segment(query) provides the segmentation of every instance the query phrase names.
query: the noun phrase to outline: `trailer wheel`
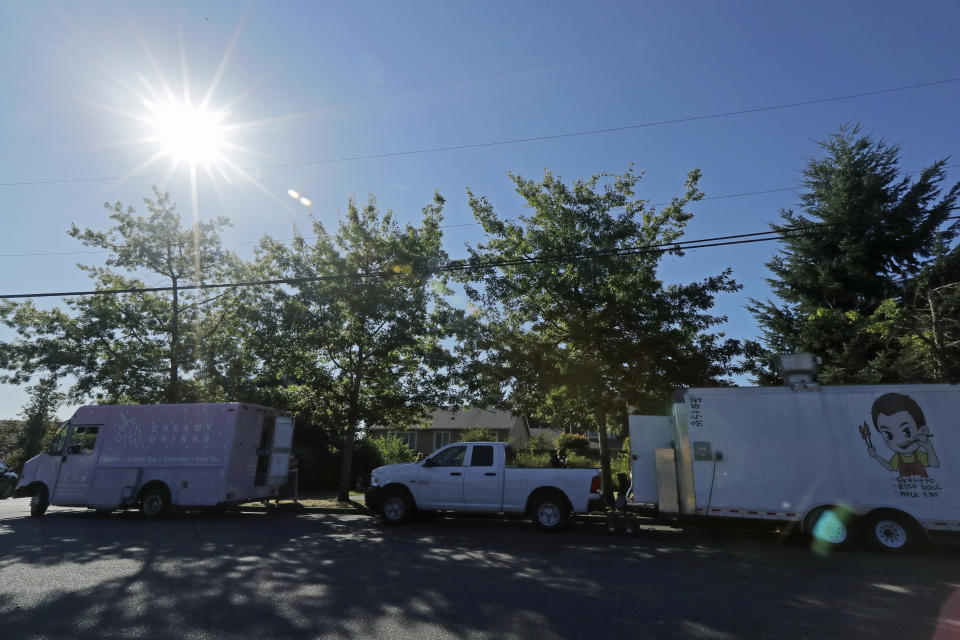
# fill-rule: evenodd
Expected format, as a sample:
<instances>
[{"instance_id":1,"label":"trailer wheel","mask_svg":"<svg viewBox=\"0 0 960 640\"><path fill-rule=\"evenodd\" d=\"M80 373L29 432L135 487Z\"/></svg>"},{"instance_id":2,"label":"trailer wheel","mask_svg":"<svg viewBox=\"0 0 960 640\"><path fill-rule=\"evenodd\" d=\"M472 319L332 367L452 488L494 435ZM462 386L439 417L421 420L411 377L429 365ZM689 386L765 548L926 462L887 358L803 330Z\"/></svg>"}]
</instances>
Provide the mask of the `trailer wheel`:
<instances>
[{"instance_id":1,"label":"trailer wheel","mask_svg":"<svg viewBox=\"0 0 960 640\"><path fill-rule=\"evenodd\" d=\"M170 507L170 500L169 493L164 487L156 486L146 488L141 497L140 509L142 516L148 519L157 519L166 515Z\"/></svg>"},{"instance_id":2,"label":"trailer wheel","mask_svg":"<svg viewBox=\"0 0 960 640\"><path fill-rule=\"evenodd\" d=\"M35 489L30 502L30 512L32 517L40 517L46 512L49 505L49 492L45 485L40 485Z\"/></svg>"},{"instance_id":3,"label":"trailer wheel","mask_svg":"<svg viewBox=\"0 0 960 640\"><path fill-rule=\"evenodd\" d=\"M843 509L835 507L821 507L812 511L805 520L804 530L813 540L814 545L831 549L843 549L848 548L854 544L856 536L856 526L853 515L849 512Z\"/></svg>"},{"instance_id":4,"label":"trailer wheel","mask_svg":"<svg viewBox=\"0 0 960 640\"><path fill-rule=\"evenodd\" d=\"M410 517L413 510L410 498L408 493L402 489L392 489L387 492L382 501L380 507L380 515L383 522L390 525L397 525L405 523Z\"/></svg>"},{"instance_id":5,"label":"trailer wheel","mask_svg":"<svg viewBox=\"0 0 960 640\"><path fill-rule=\"evenodd\" d=\"M567 522L569 515L569 509L563 496L553 491L547 491L540 494L533 499L530 510L533 520L537 527L544 531L555 531L561 529Z\"/></svg>"},{"instance_id":6,"label":"trailer wheel","mask_svg":"<svg viewBox=\"0 0 960 640\"><path fill-rule=\"evenodd\" d=\"M898 553L906 551L915 546L922 539L922 532L912 519L896 511L878 511L870 514L865 523L864 530L870 545L874 549L891 553Z\"/></svg>"}]
</instances>

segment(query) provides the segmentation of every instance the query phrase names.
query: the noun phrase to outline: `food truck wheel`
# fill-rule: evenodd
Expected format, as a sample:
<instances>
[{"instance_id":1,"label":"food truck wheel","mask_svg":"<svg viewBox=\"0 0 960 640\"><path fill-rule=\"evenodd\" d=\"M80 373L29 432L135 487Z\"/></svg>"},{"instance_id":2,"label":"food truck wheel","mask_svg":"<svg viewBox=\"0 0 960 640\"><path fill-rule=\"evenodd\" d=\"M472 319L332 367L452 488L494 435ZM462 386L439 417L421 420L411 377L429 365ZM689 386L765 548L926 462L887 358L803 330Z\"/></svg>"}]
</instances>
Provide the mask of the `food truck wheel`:
<instances>
[{"instance_id":1,"label":"food truck wheel","mask_svg":"<svg viewBox=\"0 0 960 640\"><path fill-rule=\"evenodd\" d=\"M30 512L32 517L40 517L45 513L49 505L49 493L46 487L41 485L35 490L30 502Z\"/></svg>"},{"instance_id":2,"label":"food truck wheel","mask_svg":"<svg viewBox=\"0 0 960 640\"><path fill-rule=\"evenodd\" d=\"M896 511L875 511L869 515L864 527L870 546L878 550L889 552L903 552L916 545L922 536L922 532L912 519Z\"/></svg>"},{"instance_id":3,"label":"food truck wheel","mask_svg":"<svg viewBox=\"0 0 960 640\"><path fill-rule=\"evenodd\" d=\"M413 509L409 495L404 489L390 489L386 493L380 506L380 514L383 521L387 524L402 524L408 520Z\"/></svg>"},{"instance_id":4,"label":"food truck wheel","mask_svg":"<svg viewBox=\"0 0 960 640\"><path fill-rule=\"evenodd\" d=\"M838 549L851 547L855 540L856 530L853 515L842 508L832 507L820 507L812 511L806 518L804 529L813 539L815 544L824 545L829 548Z\"/></svg>"},{"instance_id":5,"label":"food truck wheel","mask_svg":"<svg viewBox=\"0 0 960 640\"><path fill-rule=\"evenodd\" d=\"M170 500L168 491L164 487L154 486L146 489L142 494L140 507L141 513L145 518L154 519L164 516L168 512L170 505Z\"/></svg>"}]
</instances>

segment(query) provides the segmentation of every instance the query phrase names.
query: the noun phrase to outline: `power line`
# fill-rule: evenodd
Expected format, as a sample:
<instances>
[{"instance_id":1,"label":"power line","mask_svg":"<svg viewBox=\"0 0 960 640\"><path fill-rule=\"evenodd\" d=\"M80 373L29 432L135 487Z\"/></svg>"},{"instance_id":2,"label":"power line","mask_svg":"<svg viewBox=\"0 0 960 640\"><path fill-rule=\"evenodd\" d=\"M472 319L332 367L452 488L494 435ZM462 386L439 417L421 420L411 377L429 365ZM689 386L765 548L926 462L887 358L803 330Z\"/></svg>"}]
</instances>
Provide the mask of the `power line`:
<instances>
[{"instance_id":1,"label":"power line","mask_svg":"<svg viewBox=\"0 0 960 640\"><path fill-rule=\"evenodd\" d=\"M104 254L111 252L104 250L79 250L75 251L45 252L0 253L0 258L21 257L37 257L71 255ZM796 187L786 187L711 196L706 196L697 201L728 199L788 191L795 191L802 188L800 185ZM480 225L479 221L444 225L439 225L440 229L459 228ZM255 244L260 241L238 241L227 244L231 246ZM960 167L960 163L944 165L943 169ZM922 172L921 170L904 171L904 175L911 175ZM669 202L662 202L651 205L655 207L666 206ZM316 236L303 236L308 239L316 238ZM624 208L614 206L613 210ZM291 241L291 237L283 241ZM119 244L117 248L122 248Z\"/></svg>"},{"instance_id":2,"label":"power line","mask_svg":"<svg viewBox=\"0 0 960 640\"><path fill-rule=\"evenodd\" d=\"M705 248L746 244L775 240L781 240L804 235L809 235L840 224L834 223L821 223L765 232L757 232L632 247L607 251L593 251L580 254L559 254L480 262L469 260L455 260L430 270L401 275L417 275L428 276L437 273L466 272L514 266L562 262L580 262L621 256L676 252ZM305 277L187 285L175 287L170 286L21 294L2 294L0 299L88 296L167 292L172 291L208 290L257 286L289 285L303 283L342 280L361 280L371 278L393 277L401 274L394 270L381 270L372 272ZM946 220L960 220L960 216L949 216Z\"/></svg>"},{"instance_id":3,"label":"power line","mask_svg":"<svg viewBox=\"0 0 960 640\"><path fill-rule=\"evenodd\" d=\"M781 110L871 96L905 91L960 82L959 77L849 94L774 105L762 106L738 110L611 127L483 142L423 148L411 150L348 156L336 158L280 163L269 163L240 168L245 171L267 168L285 168L339 163L346 162L475 149L604 134L647 128ZM76 178L58 178L0 183L0 187L7 187L114 181L131 179L168 177L176 172L171 171L162 173L142 174L123 176Z\"/></svg>"}]
</instances>

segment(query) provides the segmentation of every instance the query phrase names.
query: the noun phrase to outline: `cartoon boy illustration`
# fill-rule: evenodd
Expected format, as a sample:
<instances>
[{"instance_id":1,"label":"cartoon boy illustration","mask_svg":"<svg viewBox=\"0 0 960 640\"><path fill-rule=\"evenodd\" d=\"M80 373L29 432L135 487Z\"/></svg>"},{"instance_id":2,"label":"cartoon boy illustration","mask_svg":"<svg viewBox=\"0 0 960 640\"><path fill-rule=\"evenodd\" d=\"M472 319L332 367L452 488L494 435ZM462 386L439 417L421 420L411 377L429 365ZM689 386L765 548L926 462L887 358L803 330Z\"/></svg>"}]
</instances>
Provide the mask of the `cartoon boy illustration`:
<instances>
[{"instance_id":1,"label":"cartoon boy illustration","mask_svg":"<svg viewBox=\"0 0 960 640\"><path fill-rule=\"evenodd\" d=\"M897 471L900 477L914 476L927 477L926 467L935 468L941 466L938 457L930 440L931 436L923 413L918 404L911 398L903 394L895 393L887 393L874 400L871 411L874 427L883 438L884 443L894 454L888 461L878 456L875 448L872 444L869 427L865 422L860 428L860 433L867 445L869 455L888 471Z\"/></svg>"}]
</instances>

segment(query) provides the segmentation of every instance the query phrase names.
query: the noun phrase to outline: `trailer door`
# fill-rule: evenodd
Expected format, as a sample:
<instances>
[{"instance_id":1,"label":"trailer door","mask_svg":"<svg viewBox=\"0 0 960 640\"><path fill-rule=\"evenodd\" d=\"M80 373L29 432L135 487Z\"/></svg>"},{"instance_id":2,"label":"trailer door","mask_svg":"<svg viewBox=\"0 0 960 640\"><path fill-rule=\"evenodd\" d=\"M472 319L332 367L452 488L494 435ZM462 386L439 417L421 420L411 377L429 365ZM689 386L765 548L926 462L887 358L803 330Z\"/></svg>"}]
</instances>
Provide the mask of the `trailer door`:
<instances>
[{"instance_id":1,"label":"trailer door","mask_svg":"<svg viewBox=\"0 0 960 640\"><path fill-rule=\"evenodd\" d=\"M70 428L66 446L63 450L59 472L51 503L63 505L86 505L89 501L89 492L92 482L96 465L98 446L102 425L79 425L73 424Z\"/></svg>"}]
</instances>

